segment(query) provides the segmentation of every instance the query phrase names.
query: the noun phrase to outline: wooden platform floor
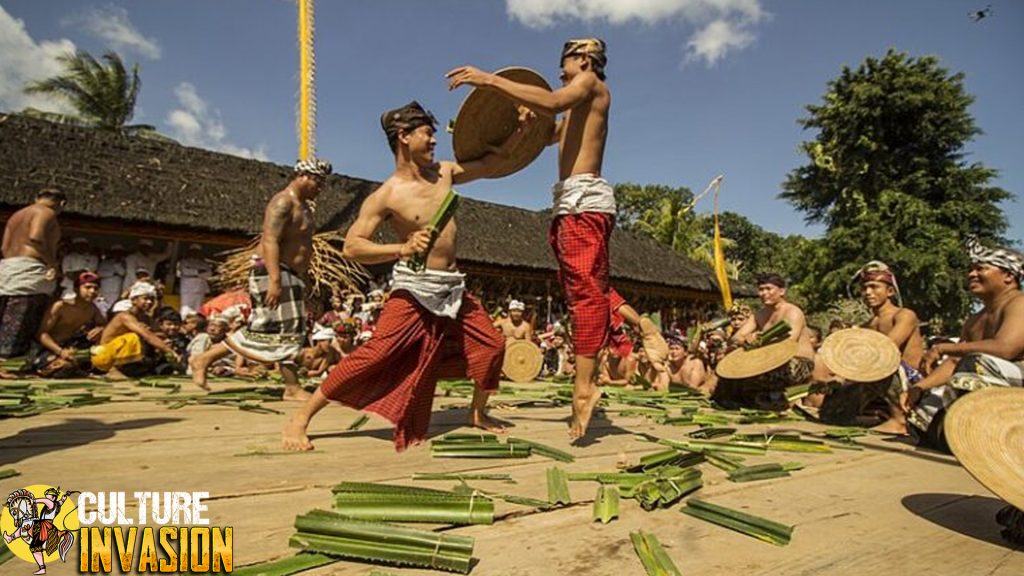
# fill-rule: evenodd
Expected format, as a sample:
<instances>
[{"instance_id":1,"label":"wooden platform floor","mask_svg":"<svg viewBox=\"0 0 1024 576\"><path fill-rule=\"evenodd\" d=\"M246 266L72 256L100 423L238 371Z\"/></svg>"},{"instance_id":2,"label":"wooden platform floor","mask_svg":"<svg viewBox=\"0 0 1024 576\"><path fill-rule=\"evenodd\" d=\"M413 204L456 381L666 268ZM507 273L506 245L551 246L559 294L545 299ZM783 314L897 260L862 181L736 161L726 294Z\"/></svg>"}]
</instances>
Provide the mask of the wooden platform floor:
<instances>
[{"instance_id":1,"label":"wooden platform floor","mask_svg":"<svg viewBox=\"0 0 1024 576\"><path fill-rule=\"evenodd\" d=\"M704 464L705 486L697 494L702 498L796 526L792 543L786 547L775 547L680 514L679 507L647 513L631 500L623 500L621 518L605 526L590 521L596 483L571 483L573 507L525 515L523 508L498 503L498 515L510 514L493 525L458 528L453 532L476 537L474 576L641 576L644 572L630 545L629 532L640 528L657 534L684 574L770 576L827 575L1017 576L1024 573L1024 553L1001 540L993 516L1003 504L976 482L950 457L874 436L863 440L866 450L817 455L772 454L771 461L805 461L806 467L789 478L742 484L728 483L723 472ZM330 507L330 487L339 481L408 482L414 472L505 472L514 475L517 485L475 481L476 486L546 499L545 470L557 463L538 456L523 460L434 460L425 445L395 454L388 424L375 416L360 431L345 430L358 413L332 405L312 425L316 451L300 454L253 456L253 452L279 450L280 433L288 415L258 414L220 406L190 406L174 410L156 402L130 398L123 401L51 412L30 418L0 420L0 468L17 468L21 476L0 481L0 491L10 492L27 484L46 483L75 491L129 492L127 517L138 516L131 494L138 491L208 491L211 526L233 526L236 566L292 555L288 542L295 516L315 507ZM692 428L653 425L640 418L609 414L595 419L590 445L571 448L566 434L568 407L495 410L495 415L511 423L513 434L569 451L578 458L574 464L559 464L570 471L611 471L622 460L634 461L658 448L633 437L639 431L676 439ZM437 397L431 436L458 429L464 422L466 398ZM368 576L374 566L340 561L310 573ZM382 567L382 573L405 575L438 574L433 571ZM77 565L49 564L48 574L77 574ZM795 422L786 425L809 433L823 428L813 423ZM16 569L16 559L0 569L5 574L32 573ZM268 403L273 408L290 413L293 404ZM451 481L416 485L451 488ZM767 426L754 424L743 428L759 432Z\"/></svg>"}]
</instances>

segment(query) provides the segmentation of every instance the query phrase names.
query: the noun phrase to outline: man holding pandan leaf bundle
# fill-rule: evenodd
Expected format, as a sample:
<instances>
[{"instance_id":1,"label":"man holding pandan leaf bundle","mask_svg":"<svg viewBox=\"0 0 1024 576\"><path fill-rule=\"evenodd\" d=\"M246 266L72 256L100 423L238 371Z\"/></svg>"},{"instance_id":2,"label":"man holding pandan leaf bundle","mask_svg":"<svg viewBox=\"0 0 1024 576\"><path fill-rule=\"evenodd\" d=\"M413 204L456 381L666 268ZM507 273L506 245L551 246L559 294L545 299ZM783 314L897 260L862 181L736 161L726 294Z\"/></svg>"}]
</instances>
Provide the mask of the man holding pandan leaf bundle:
<instances>
[{"instance_id":1,"label":"man holding pandan leaf bundle","mask_svg":"<svg viewBox=\"0 0 1024 576\"><path fill-rule=\"evenodd\" d=\"M721 378L716 389L715 397L728 403L736 402L764 409L785 409L788 405L784 392L786 387L807 383L813 375L815 354L804 313L798 306L786 300L787 283L780 275L773 273L762 273L757 276L758 294L762 306L739 327L729 341L731 347L763 345L775 341L775 333L797 343L797 354L784 365L754 378L738 381Z\"/></svg>"},{"instance_id":2,"label":"man holding pandan leaf bundle","mask_svg":"<svg viewBox=\"0 0 1024 576\"><path fill-rule=\"evenodd\" d=\"M466 85L498 91L518 103L547 116L562 114L552 143L559 143L559 181L553 186L554 208L548 239L559 265L559 281L572 313L576 359L576 371L573 394L573 417L569 432L573 440L585 437L592 415L601 397L597 355L609 343L620 357L630 354L631 345L620 329L625 321L642 336L644 349L659 372L667 371L668 346L655 322L640 316L609 283L609 245L615 222L616 206L613 187L601 176L611 103L611 93L605 82L606 44L597 37L567 41L562 50L560 64L563 87L553 92L539 87L518 82L468 66L459 67L447 73L450 90Z\"/></svg>"},{"instance_id":3,"label":"man holding pandan leaf bundle","mask_svg":"<svg viewBox=\"0 0 1024 576\"><path fill-rule=\"evenodd\" d=\"M344 257L368 265L395 261L391 296L382 309L375 332L369 341L337 363L320 387L288 424L282 436L285 449L313 450L307 431L310 420L331 401L376 413L395 424L394 440L397 451L424 440L428 430L436 382L439 378L468 377L476 384L470 412L470 425L487 430L502 430L500 425L485 414L488 395L497 390L502 367L505 341L478 300L465 290L464 274L458 272L456 262L456 222L452 216L458 197L452 193L452 186L496 174L507 154L517 146L533 114L522 108L518 129L506 142L481 159L469 162L437 162L434 158L436 119L415 101L382 115L381 124L396 159L395 173L363 201L358 218L349 229L345 240ZM389 221L402 243L382 244L372 239L382 222Z\"/></svg>"}]
</instances>

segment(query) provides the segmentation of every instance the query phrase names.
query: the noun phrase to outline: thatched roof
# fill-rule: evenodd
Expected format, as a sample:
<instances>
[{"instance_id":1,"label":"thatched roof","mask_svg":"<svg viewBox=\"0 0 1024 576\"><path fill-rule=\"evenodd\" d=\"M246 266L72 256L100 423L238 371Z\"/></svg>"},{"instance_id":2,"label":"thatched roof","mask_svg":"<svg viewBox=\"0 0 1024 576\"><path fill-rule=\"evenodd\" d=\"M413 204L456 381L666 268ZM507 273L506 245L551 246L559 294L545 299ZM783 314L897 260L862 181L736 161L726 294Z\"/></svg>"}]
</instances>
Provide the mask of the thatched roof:
<instances>
[{"instance_id":1,"label":"thatched roof","mask_svg":"<svg viewBox=\"0 0 1024 576\"><path fill-rule=\"evenodd\" d=\"M52 123L16 115L0 115L0 209L15 209L32 202L39 189L53 185L70 195L66 215L164 227L250 236L258 233L266 200L287 184L291 168L172 143ZM549 218L545 213L467 199L459 207L459 260L480 265L553 272L557 266L546 241ZM612 240L612 278L702 292L718 291L710 270L684 258L656 242L616 230ZM336 175L330 179L327 191L318 199L317 224L320 229L337 228L346 229L355 217L362 199L379 185L375 182Z\"/></svg>"}]
</instances>

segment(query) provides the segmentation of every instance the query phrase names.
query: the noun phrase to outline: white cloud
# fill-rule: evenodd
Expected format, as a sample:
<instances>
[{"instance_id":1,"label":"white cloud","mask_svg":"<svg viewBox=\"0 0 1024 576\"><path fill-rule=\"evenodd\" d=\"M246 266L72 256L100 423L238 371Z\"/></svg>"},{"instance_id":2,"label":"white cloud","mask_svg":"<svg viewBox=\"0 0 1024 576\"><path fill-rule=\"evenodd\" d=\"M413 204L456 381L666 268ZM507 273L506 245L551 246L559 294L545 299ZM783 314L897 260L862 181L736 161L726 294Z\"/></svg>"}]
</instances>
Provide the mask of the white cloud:
<instances>
[{"instance_id":1,"label":"white cloud","mask_svg":"<svg viewBox=\"0 0 1024 576\"><path fill-rule=\"evenodd\" d=\"M70 108L60 102L41 95L26 95L23 90L26 83L60 74L63 70L55 58L63 53L76 50L74 43L66 39L51 41L37 42L28 34L23 21L13 17L0 5L0 111L19 111L27 107L54 112L71 112Z\"/></svg>"},{"instance_id":2,"label":"white cloud","mask_svg":"<svg viewBox=\"0 0 1024 576\"><path fill-rule=\"evenodd\" d=\"M710 23L693 35L687 44L688 48L688 60L702 59L711 67L730 51L744 49L756 40L754 33L747 27L728 20L715 20Z\"/></svg>"},{"instance_id":3,"label":"white cloud","mask_svg":"<svg viewBox=\"0 0 1024 576\"><path fill-rule=\"evenodd\" d=\"M120 52L132 52L150 59L159 59L162 54L161 47L155 39L144 36L132 23L125 8L111 5L103 8L92 7L79 16L64 20L62 25L69 26L80 26L82 30L108 43L110 48Z\"/></svg>"},{"instance_id":4,"label":"white cloud","mask_svg":"<svg viewBox=\"0 0 1024 576\"><path fill-rule=\"evenodd\" d=\"M731 51L744 49L756 40L755 27L769 16L762 6L762 0L505 0L509 16L527 27L540 29L575 22L585 23L606 22L612 25L623 25L634 21L647 25L679 20L697 28L687 42L687 60L701 59L710 67Z\"/></svg>"},{"instance_id":5,"label":"white cloud","mask_svg":"<svg viewBox=\"0 0 1024 576\"><path fill-rule=\"evenodd\" d=\"M235 145L227 140L227 130L220 118L219 110L210 106L199 94L195 86L187 81L176 86L175 93L179 107L169 111L164 123L169 127L169 135L185 145L219 151L238 156L263 160L269 159L264 144L254 149Z\"/></svg>"}]
</instances>

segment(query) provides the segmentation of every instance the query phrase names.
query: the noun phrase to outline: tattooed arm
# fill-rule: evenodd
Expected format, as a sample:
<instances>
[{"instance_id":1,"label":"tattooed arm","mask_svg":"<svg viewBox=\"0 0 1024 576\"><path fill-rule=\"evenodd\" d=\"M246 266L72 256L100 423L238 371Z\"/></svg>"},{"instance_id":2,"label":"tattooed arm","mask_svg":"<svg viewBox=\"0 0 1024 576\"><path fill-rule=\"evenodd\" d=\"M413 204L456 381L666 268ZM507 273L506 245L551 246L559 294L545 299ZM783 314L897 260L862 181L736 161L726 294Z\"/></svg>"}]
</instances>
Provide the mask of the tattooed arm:
<instances>
[{"instance_id":1,"label":"tattooed arm","mask_svg":"<svg viewBox=\"0 0 1024 576\"><path fill-rule=\"evenodd\" d=\"M277 307L281 293L280 243L286 227L291 218L291 213L293 208L291 200L283 194L279 194L270 201L265 213L260 251L269 275L269 286L264 305L272 309Z\"/></svg>"}]
</instances>

